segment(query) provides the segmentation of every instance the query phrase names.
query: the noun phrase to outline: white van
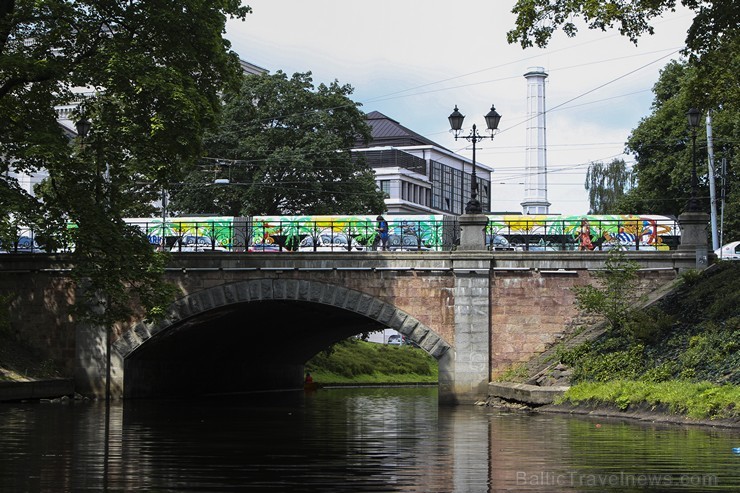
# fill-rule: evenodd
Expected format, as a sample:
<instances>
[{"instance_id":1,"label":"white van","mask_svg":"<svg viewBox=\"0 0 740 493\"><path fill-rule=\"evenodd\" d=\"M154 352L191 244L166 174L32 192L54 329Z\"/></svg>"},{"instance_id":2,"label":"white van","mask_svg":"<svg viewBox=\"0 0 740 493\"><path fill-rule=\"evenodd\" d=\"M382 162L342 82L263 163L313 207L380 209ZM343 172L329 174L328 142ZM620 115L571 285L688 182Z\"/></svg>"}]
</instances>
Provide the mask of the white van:
<instances>
[{"instance_id":1,"label":"white van","mask_svg":"<svg viewBox=\"0 0 740 493\"><path fill-rule=\"evenodd\" d=\"M719 260L740 260L740 241L736 241L727 244L714 251Z\"/></svg>"}]
</instances>

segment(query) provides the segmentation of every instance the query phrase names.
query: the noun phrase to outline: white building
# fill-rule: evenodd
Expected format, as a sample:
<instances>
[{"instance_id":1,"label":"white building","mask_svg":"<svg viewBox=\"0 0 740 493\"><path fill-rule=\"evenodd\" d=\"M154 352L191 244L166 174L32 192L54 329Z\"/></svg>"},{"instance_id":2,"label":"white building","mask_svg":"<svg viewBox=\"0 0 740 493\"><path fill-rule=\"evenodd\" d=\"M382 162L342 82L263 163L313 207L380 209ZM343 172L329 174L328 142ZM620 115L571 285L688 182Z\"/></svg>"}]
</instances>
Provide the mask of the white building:
<instances>
[{"instance_id":1,"label":"white building","mask_svg":"<svg viewBox=\"0 0 740 493\"><path fill-rule=\"evenodd\" d=\"M57 122L63 130L67 137L71 139L77 136L75 123L74 119L76 116L74 111L82 100L95 94L94 89L81 87L74 90L75 99L64 105L59 105L55 107L57 115ZM23 172L17 172L11 169L7 174L9 178L16 179L21 188L31 195L35 195L33 190L35 186L40 183L48 177L48 172L44 169L42 169L30 174ZM268 72L268 70L246 61L240 59L240 64L244 74L260 75Z\"/></svg>"},{"instance_id":2,"label":"white building","mask_svg":"<svg viewBox=\"0 0 740 493\"><path fill-rule=\"evenodd\" d=\"M462 215L471 194L472 161L449 150L405 127L382 113L374 111L365 115L372 130L372 141L352 150L356 157L363 156L375 172L377 187L386 193L386 207L389 214L441 214ZM476 171L478 182L478 196L483 212L490 212L490 186L492 169L476 162Z\"/></svg>"}]
</instances>

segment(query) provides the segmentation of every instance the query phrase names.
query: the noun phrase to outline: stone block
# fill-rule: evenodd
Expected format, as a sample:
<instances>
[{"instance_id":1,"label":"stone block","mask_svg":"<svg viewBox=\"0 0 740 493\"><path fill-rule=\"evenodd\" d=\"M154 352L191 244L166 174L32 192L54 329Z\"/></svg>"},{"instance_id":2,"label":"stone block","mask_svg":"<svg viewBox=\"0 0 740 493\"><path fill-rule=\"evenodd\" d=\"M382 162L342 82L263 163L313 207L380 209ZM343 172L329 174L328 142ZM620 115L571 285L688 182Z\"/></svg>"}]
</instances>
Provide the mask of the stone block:
<instances>
[{"instance_id":1,"label":"stone block","mask_svg":"<svg viewBox=\"0 0 740 493\"><path fill-rule=\"evenodd\" d=\"M262 279L260 282L260 293L259 300L268 300L273 299L273 279Z\"/></svg>"},{"instance_id":2,"label":"stone block","mask_svg":"<svg viewBox=\"0 0 740 493\"><path fill-rule=\"evenodd\" d=\"M261 300L261 284L259 280L254 280L249 282L248 287L248 301L257 301Z\"/></svg>"},{"instance_id":3,"label":"stone block","mask_svg":"<svg viewBox=\"0 0 740 493\"><path fill-rule=\"evenodd\" d=\"M232 304L237 302L237 297L236 286L233 284L225 284L223 287L223 300L224 304Z\"/></svg>"},{"instance_id":4,"label":"stone block","mask_svg":"<svg viewBox=\"0 0 740 493\"><path fill-rule=\"evenodd\" d=\"M408 314L397 309L393 309L391 305L385 305L382 316L380 317L380 321L384 322L387 326L395 328L400 328L404 324L406 319L408 318Z\"/></svg>"},{"instance_id":5,"label":"stone block","mask_svg":"<svg viewBox=\"0 0 740 493\"><path fill-rule=\"evenodd\" d=\"M556 398L561 396L567 391L569 387L565 386L541 387L533 385L507 382L491 382L488 386L488 392L490 396L497 397L512 401L521 402L533 405L543 405L553 403Z\"/></svg>"},{"instance_id":6,"label":"stone block","mask_svg":"<svg viewBox=\"0 0 740 493\"><path fill-rule=\"evenodd\" d=\"M212 302L214 307L217 307L226 305L226 299L225 290L224 286L221 285L214 287L209 290Z\"/></svg>"},{"instance_id":7,"label":"stone block","mask_svg":"<svg viewBox=\"0 0 740 493\"><path fill-rule=\"evenodd\" d=\"M358 313L365 315L368 315L370 311L373 304L373 298L365 294L361 294L358 298L355 311Z\"/></svg>"},{"instance_id":8,"label":"stone block","mask_svg":"<svg viewBox=\"0 0 740 493\"><path fill-rule=\"evenodd\" d=\"M249 281L241 281L233 284L232 285L234 289L236 296L237 301L249 301L250 299L249 285Z\"/></svg>"},{"instance_id":9,"label":"stone block","mask_svg":"<svg viewBox=\"0 0 740 493\"><path fill-rule=\"evenodd\" d=\"M348 291L343 307L351 311L356 311L357 304L359 303L360 297L360 293L356 291Z\"/></svg>"}]
</instances>

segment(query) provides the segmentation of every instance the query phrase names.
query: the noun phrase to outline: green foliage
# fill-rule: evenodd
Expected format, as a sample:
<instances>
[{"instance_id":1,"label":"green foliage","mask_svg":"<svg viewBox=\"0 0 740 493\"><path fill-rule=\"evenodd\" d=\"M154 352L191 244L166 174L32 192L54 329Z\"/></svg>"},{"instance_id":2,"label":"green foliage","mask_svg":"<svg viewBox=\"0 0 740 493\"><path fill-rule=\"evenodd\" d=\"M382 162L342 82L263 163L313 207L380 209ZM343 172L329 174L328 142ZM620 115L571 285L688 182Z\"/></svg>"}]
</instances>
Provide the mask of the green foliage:
<instances>
[{"instance_id":1,"label":"green foliage","mask_svg":"<svg viewBox=\"0 0 740 493\"><path fill-rule=\"evenodd\" d=\"M507 382L522 382L526 380L529 375L528 370L526 366L522 364L516 364L509 367L500 375L495 379L496 381Z\"/></svg>"},{"instance_id":2,"label":"green foliage","mask_svg":"<svg viewBox=\"0 0 740 493\"><path fill-rule=\"evenodd\" d=\"M732 143L740 137L740 128L737 123L740 113L739 101L726 99L727 93L733 93L740 97L740 90L736 81L736 71L733 76L735 83L725 86L723 93L714 95L713 79L729 67L740 65L740 54L734 53L721 62L715 62L712 73L705 73L710 69L691 62L671 62L662 70L660 78L654 87L653 113L642 120L629 137L626 148L636 157L637 185L620 205L622 212L650 211L657 214L678 215L684 210L691 193L690 189L693 152L691 133L687 126L686 113L689 107L696 106L703 109L704 116L711 109L712 130L714 143L716 183L723 183L718 171L723 160L727 161L724 234L727 239L740 235L740 194L737 153L732 151ZM696 141L697 169L699 173L698 194L703 211L709 212L709 185L705 177L707 169L706 129L702 123L697 130Z\"/></svg>"},{"instance_id":3,"label":"green foliage","mask_svg":"<svg viewBox=\"0 0 740 493\"><path fill-rule=\"evenodd\" d=\"M624 160L620 159L614 159L610 163L592 162L589 167L586 177L585 186L589 193L590 214L612 214L616 212L619 200L628 190L634 186L634 173L628 169Z\"/></svg>"},{"instance_id":4,"label":"green foliage","mask_svg":"<svg viewBox=\"0 0 740 493\"><path fill-rule=\"evenodd\" d=\"M571 380L577 382L586 380L604 382L617 378L638 378L644 370L645 362L644 347L638 344L623 349L599 352L598 353L590 352L591 348L587 346L579 348L569 353L563 358L563 362L571 366L573 371Z\"/></svg>"},{"instance_id":5,"label":"green foliage","mask_svg":"<svg viewBox=\"0 0 740 493\"><path fill-rule=\"evenodd\" d=\"M688 287L694 286L698 283L701 278L701 271L694 269L689 269L681 274L681 279L684 284Z\"/></svg>"},{"instance_id":6,"label":"green foliage","mask_svg":"<svg viewBox=\"0 0 740 493\"><path fill-rule=\"evenodd\" d=\"M361 140L369 139L370 131L358 104L350 99L353 88L335 81L329 85L321 84L315 87L310 73L297 73L290 77L278 70L275 74L247 75L239 90L226 93L223 117L216 131L208 138L206 147L212 166L205 170L196 170L186 178L186 186L173 196L171 208L190 213L212 213L224 215L341 214L382 213L385 207L382 193L376 189L374 173L362 158L353 159L350 150ZM206 188L201 185L216 176L240 185Z\"/></svg>"},{"instance_id":7,"label":"green foliage","mask_svg":"<svg viewBox=\"0 0 740 493\"><path fill-rule=\"evenodd\" d=\"M659 406L695 417L720 417L737 416L740 386L740 318L737 314L737 293L740 288L740 264L727 262L700 273L692 273L678 291L647 310L632 313L628 322L618 330L609 332L599 339L568 349L562 346L555 352L559 359L571 367L574 386L568 396L570 402L590 401L614 404L623 409L642 403Z\"/></svg>"},{"instance_id":8,"label":"green foliage","mask_svg":"<svg viewBox=\"0 0 740 493\"><path fill-rule=\"evenodd\" d=\"M726 238L740 237L740 178L737 152L733 148L740 137L740 84L736 83L740 66L740 4L733 0L712 0L705 2L683 0L682 4L696 14L687 35L683 61L671 61L663 70L654 88L653 113L641 121L628 140L626 149L635 156L636 187L619 199L616 213L650 213L677 216L684 210L691 192L692 140L685 113L692 107L700 108L704 117L711 112L715 155L715 169L725 158L727 162L724 233ZM518 0L512 11L517 17L515 27L507 33L508 43L519 43L523 47L546 46L555 32L560 28L568 37L577 35L579 18L590 29L608 30L613 28L636 43L641 36L653 32L652 22L672 10L676 3L672 0L659 0L648 2L633 2L622 0L577 0L566 2L555 2L548 0ZM704 212L709 212L707 169L705 125L700 125L696 135L700 202Z\"/></svg>"},{"instance_id":9,"label":"green foliage","mask_svg":"<svg viewBox=\"0 0 740 493\"><path fill-rule=\"evenodd\" d=\"M659 307L651 307L644 310L632 311L624 324L624 330L626 335L637 342L650 343L656 343L662 336L668 332L676 321L674 317L664 312Z\"/></svg>"},{"instance_id":10,"label":"green foliage","mask_svg":"<svg viewBox=\"0 0 740 493\"><path fill-rule=\"evenodd\" d=\"M600 286L577 286L573 288L575 294L577 306L586 312L604 316L608 323L611 330L617 330L623 326L627 319L637 298L636 291L638 263L628 260L623 252L615 249L609 251L604 270L594 274L600 282Z\"/></svg>"},{"instance_id":11,"label":"green foliage","mask_svg":"<svg viewBox=\"0 0 740 493\"><path fill-rule=\"evenodd\" d=\"M586 403L613 404L623 410L629 410L633 407L643 410L645 405L666 409L673 413L680 414L699 419L740 419L740 387L733 385L718 385L707 382L690 382L677 380L665 382L655 382L615 380L606 383L592 382L585 382L571 387L559 402L567 402L575 404Z\"/></svg>"},{"instance_id":12,"label":"green foliage","mask_svg":"<svg viewBox=\"0 0 740 493\"><path fill-rule=\"evenodd\" d=\"M647 2L636 2L621 0L574 0L567 2L553 2L549 0L518 0L512 11L517 16L516 27L507 33L508 43L518 43L524 48L534 46L542 48L546 46L557 29L562 29L565 34L571 37L576 35L578 31L576 21L580 17L589 29L596 29L604 31L613 27L636 44L639 38L645 34L653 34L654 29L650 22L673 10L676 4L675 0L658 0ZM740 10L733 0L714 0L707 2L698 2L687 0L681 3L695 11L694 21L688 33L687 46L697 53L705 53L721 42L723 35L737 31L740 20Z\"/></svg>"},{"instance_id":13,"label":"green foliage","mask_svg":"<svg viewBox=\"0 0 740 493\"><path fill-rule=\"evenodd\" d=\"M18 223L34 230L50 252L71 240L75 242L74 277L85 285L86 305L104 303L108 314L81 309L105 324L128 313L130 300L137 297L156 317L172 291L162 282L163 260L122 224L121 218L146 209L164 184L180 180L182 170L201 156L203 132L216 121L222 91L235 82L240 71L238 58L222 35L228 17L243 19L250 10L234 0L181 0L174 9L168 2L128 2L45 0L4 2L0 8L0 158L0 172L47 170L50 180L37 190L40 201L24 194L13 178L0 182L0 240L5 241ZM89 135L70 144L69 132L57 123L56 105L70 105L80 101L71 120L88 119L93 123ZM71 92L74 87L90 88L84 98ZM69 220L78 227L71 238L66 226ZM123 286L133 287L132 299L123 293Z\"/></svg>"},{"instance_id":14,"label":"green foliage","mask_svg":"<svg viewBox=\"0 0 740 493\"><path fill-rule=\"evenodd\" d=\"M323 383L342 383L357 380L383 382L396 382L404 380L414 382L437 382L437 362L424 351L407 345L395 346L371 343L350 338L333 345L332 350L319 353L306 363L306 369L314 375L314 379Z\"/></svg>"}]
</instances>

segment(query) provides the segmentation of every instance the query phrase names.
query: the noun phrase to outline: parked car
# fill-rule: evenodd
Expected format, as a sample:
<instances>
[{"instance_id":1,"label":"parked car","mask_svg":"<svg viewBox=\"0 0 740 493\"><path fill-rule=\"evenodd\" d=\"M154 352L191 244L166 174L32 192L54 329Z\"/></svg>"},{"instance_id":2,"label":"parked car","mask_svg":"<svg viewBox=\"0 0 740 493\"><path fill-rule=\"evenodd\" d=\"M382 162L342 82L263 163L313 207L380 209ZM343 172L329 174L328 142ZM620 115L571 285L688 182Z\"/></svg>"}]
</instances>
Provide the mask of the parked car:
<instances>
[{"instance_id":1,"label":"parked car","mask_svg":"<svg viewBox=\"0 0 740 493\"><path fill-rule=\"evenodd\" d=\"M427 251L431 249L425 245L421 238L412 232L410 233L404 233L403 235L397 234L390 234L388 242L388 250L393 251ZM374 246L375 249L379 249L377 242Z\"/></svg>"},{"instance_id":2,"label":"parked car","mask_svg":"<svg viewBox=\"0 0 740 493\"><path fill-rule=\"evenodd\" d=\"M740 241L736 241L727 244L718 249L714 252L720 260L740 260Z\"/></svg>"},{"instance_id":3,"label":"parked car","mask_svg":"<svg viewBox=\"0 0 740 493\"><path fill-rule=\"evenodd\" d=\"M249 246L247 250L249 252L260 252L258 253L266 252L268 253L281 252L281 248L278 244L270 243L256 243Z\"/></svg>"},{"instance_id":4,"label":"parked car","mask_svg":"<svg viewBox=\"0 0 740 493\"><path fill-rule=\"evenodd\" d=\"M486 245L489 250L502 251L512 251L516 249L504 236L496 234L490 234L486 236Z\"/></svg>"},{"instance_id":5,"label":"parked car","mask_svg":"<svg viewBox=\"0 0 740 493\"><path fill-rule=\"evenodd\" d=\"M8 244L7 247L0 242L0 253L44 253L44 251L33 238L26 236L20 236L16 244Z\"/></svg>"},{"instance_id":6,"label":"parked car","mask_svg":"<svg viewBox=\"0 0 740 493\"><path fill-rule=\"evenodd\" d=\"M301 240L298 247L298 251L304 252L319 251L348 251L352 250L359 251L366 249L354 239L348 240L348 238L344 233L323 232L316 236L307 236Z\"/></svg>"},{"instance_id":7,"label":"parked car","mask_svg":"<svg viewBox=\"0 0 740 493\"><path fill-rule=\"evenodd\" d=\"M393 334L388 337L388 339L387 344L392 345L402 345L404 342L404 338L402 335L398 334Z\"/></svg>"},{"instance_id":8,"label":"parked car","mask_svg":"<svg viewBox=\"0 0 740 493\"><path fill-rule=\"evenodd\" d=\"M212 238L205 236L199 236L185 235L175 240L170 248L170 251L175 252L197 252L220 251L229 251L227 248L220 245Z\"/></svg>"}]
</instances>

